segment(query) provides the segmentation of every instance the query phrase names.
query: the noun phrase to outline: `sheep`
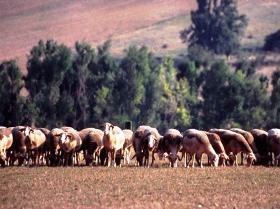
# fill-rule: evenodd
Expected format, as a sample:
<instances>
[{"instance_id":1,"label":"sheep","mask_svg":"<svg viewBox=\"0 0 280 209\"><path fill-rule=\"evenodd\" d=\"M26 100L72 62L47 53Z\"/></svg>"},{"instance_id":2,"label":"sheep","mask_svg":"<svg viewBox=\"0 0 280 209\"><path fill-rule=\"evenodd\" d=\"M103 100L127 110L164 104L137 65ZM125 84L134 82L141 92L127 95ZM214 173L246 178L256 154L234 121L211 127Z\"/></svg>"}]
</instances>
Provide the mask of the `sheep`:
<instances>
[{"instance_id":1,"label":"sheep","mask_svg":"<svg viewBox=\"0 0 280 209\"><path fill-rule=\"evenodd\" d=\"M218 154L219 158L219 162L218 165L222 166L226 166L226 161L230 159L229 158L225 151L224 147L218 134L212 133L205 131L204 131L206 134L209 140L209 141L217 154Z\"/></svg>"},{"instance_id":2,"label":"sheep","mask_svg":"<svg viewBox=\"0 0 280 209\"><path fill-rule=\"evenodd\" d=\"M250 167L256 159L256 158L251 148L245 138L240 134L229 130L223 129L210 129L209 132L215 133L219 135L224 146L227 155L229 156L231 164L232 165L238 166L237 159L237 154L241 152L241 151L247 154L247 166Z\"/></svg>"},{"instance_id":3,"label":"sheep","mask_svg":"<svg viewBox=\"0 0 280 209\"><path fill-rule=\"evenodd\" d=\"M255 155L256 159L257 159L256 162L260 161L261 157L256 146L253 135L249 132L241 129L239 128L231 128L230 130L240 134L243 136L250 146L252 150ZM241 165L243 165L243 154L241 151Z\"/></svg>"},{"instance_id":4,"label":"sheep","mask_svg":"<svg viewBox=\"0 0 280 209\"><path fill-rule=\"evenodd\" d=\"M32 165L34 166L39 166L40 156L44 154L43 153L44 145L46 140L46 136L45 135L41 130L37 129L29 129L27 133L26 132L25 142L27 154L27 166L30 166L30 158L32 161Z\"/></svg>"},{"instance_id":5,"label":"sheep","mask_svg":"<svg viewBox=\"0 0 280 209\"><path fill-rule=\"evenodd\" d=\"M166 157L168 158L170 165L170 167L177 167L177 159L179 159L178 153L181 147L183 137L181 133L178 130L174 129L168 129L164 135L161 141L162 141L161 145L165 153L167 153ZM156 150L159 151L159 149Z\"/></svg>"},{"instance_id":6,"label":"sheep","mask_svg":"<svg viewBox=\"0 0 280 209\"><path fill-rule=\"evenodd\" d=\"M112 166L116 167L116 154L120 149L120 154L121 156L123 152L123 148L125 141L125 136L123 130L120 128L119 127L107 122L104 126L104 133L102 143L103 141L103 145L107 153L108 159L108 167Z\"/></svg>"},{"instance_id":7,"label":"sheep","mask_svg":"<svg viewBox=\"0 0 280 209\"><path fill-rule=\"evenodd\" d=\"M183 137L182 143L183 149L183 154L189 153L190 155L190 159L188 163L187 164L187 159L185 156L185 162L184 166L188 168L192 160L192 167L194 167L194 162L193 158L196 154L196 158L199 163L201 168L203 167L201 159L203 153L207 154L210 161L211 165L217 167L219 158L209 141L209 140L206 134L202 131L195 129L188 129L184 132Z\"/></svg>"},{"instance_id":8,"label":"sheep","mask_svg":"<svg viewBox=\"0 0 280 209\"><path fill-rule=\"evenodd\" d=\"M6 160L8 163L9 155L10 155L9 152L10 152L13 141L12 128L13 127L8 128L4 127L1 127L0 130L0 161L1 167L5 167L6 163L5 164Z\"/></svg>"},{"instance_id":9,"label":"sheep","mask_svg":"<svg viewBox=\"0 0 280 209\"><path fill-rule=\"evenodd\" d=\"M143 164L143 160L144 156L143 151L143 145L142 138L145 130L150 129L151 127L146 125L142 125L138 127L133 134L132 139L131 139L135 154L132 158L133 160L135 156L136 158L137 163L140 166L144 165Z\"/></svg>"},{"instance_id":10,"label":"sheep","mask_svg":"<svg viewBox=\"0 0 280 209\"><path fill-rule=\"evenodd\" d=\"M64 131L62 129L58 128L53 128L49 133L46 140L47 159L47 165L52 166L56 166L61 164L61 152L59 144L59 140L61 135Z\"/></svg>"},{"instance_id":11,"label":"sheep","mask_svg":"<svg viewBox=\"0 0 280 209\"><path fill-rule=\"evenodd\" d=\"M276 165L280 166L280 155L279 157L280 151L280 129L276 128L275 128L268 130L267 142L268 150L271 156L272 156L273 153L274 159L274 164L276 167ZM270 164L272 164L272 157L271 160Z\"/></svg>"},{"instance_id":12,"label":"sheep","mask_svg":"<svg viewBox=\"0 0 280 209\"><path fill-rule=\"evenodd\" d=\"M81 150L85 151L84 152L84 156L86 163L86 165L91 166L92 166L95 161L96 166L98 163L99 165L99 152L103 145L102 143L103 135L103 131L99 130L101 129L91 128L87 128L80 131L79 130L79 134L82 140L82 146Z\"/></svg>"},{"instance_id":13,"label":"sheep","mask_svg":"<svg viewBox=\"0 0 280 209\"><path fill-rule=\"evenodd\" d=\"M162 137L159 133L157 129L146 125L142 125L137 128L132 137L132 142L135 153L135 154L132 159L136 156L137 163L140 167L141 166L143 165L149 167L149 163L150 151L152 155L152 160L151 165L152 167L155 159L154 155L157 149L158 142ZM143 163L143 158L144 160L144 165Z\"/></svg>"},{"instance_id":14,"label":"sheep","mask_svg":"<svg viewBox=\"0 0 280 209\"><path fill-rule=\"evenodd\" d=\"M259 161L257 163L261 165L268 165L270 161L271 157L269 155L267 142L268 132L261 129L253 129L249 132L253 135L256 146L261 157Z\"/></svg>"},{"instance_id":15,"label":"sheep","mask_svg":"<svg viewBox=\"0 0 280 209\"><path fill-rule=\"evenodd\" d=\"M124 164L130 164L131 149L132 145L132 141L131 141L133 133L130 129L123 129L123 130L125 137L125 141L123 149L124 149Z\"/></svg>"},{"instance_id":16,"label":"sheep","mask_svg":"<svg viewBox=\"0 0 280 209\"><path fill-rule=\"evenodd\" d=\"M14 163L17 159L18 161L18 166L22 166L24 164L25 160L26 150L25 139L26 133L29 133L29 130L32 128L28 126L17 126L12 129L13 141L11 149L12 153L11 160L11 165L14 165Z\"/></svg>"},{"instance_id":17,"label":"sheep","mask_svg":"<svg viewBox=\"0 0 280 209\"><path fill-rule=\"evenodd\" d=\"M76 153L76 164L79 165L78 157L78 153L80 150L82 145L82 141L80 136L79 135L78 131L71 127L61 127L61 128L64 132L60 134L59 143L60 148L62 152L63 165L66 166L74 166L75 163L73 163L73 156L74 158Z\"/></svg>"}]
</instances>

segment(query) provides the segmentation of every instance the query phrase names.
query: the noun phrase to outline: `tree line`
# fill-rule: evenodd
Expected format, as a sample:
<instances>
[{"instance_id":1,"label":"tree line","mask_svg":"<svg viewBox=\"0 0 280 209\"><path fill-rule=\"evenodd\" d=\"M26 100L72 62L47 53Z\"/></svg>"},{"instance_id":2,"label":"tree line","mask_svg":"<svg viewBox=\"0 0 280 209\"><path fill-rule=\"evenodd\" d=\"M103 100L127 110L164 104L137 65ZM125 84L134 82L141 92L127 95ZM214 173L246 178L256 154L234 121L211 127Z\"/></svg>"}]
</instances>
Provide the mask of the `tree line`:
<instances>
[{"instance_id":1,"label":"tree line","mask_svg":"<svg viewBox=\"0 0 280 209\"><path fill-rule=\"evenodd\" d=\"M274 127L278 126L280 121L280 69L274 72L271 78L255 73L259 61L241 61L232 66L224 59L214 59L208 62L193 60L189 57L175 65L172 57L158 58L144 46L140 47L132 46L125 50L125 56L120 59L114 58L110 53L110 40L95 49L85 42L76 42L74 51L68 47L53 40L41 41L31 49L27 63L27 74L23 75L15 60L3 61L0 65L0 109L0 124L4 126L13 126L21 124L30 124L37 127L58 127L64 125L80 129L91 126L96 127L107 121L123 125L127 121L131 121L135 127L142 124L149 124L156 127L160 130L165 130L172 127L181 130L191 127L206 129L214 127L243 127L244 129ZM20 94L24 87L28 91L27 95ZM269 90L270 83L273 89Z\"/></svg>"}]
</instances>

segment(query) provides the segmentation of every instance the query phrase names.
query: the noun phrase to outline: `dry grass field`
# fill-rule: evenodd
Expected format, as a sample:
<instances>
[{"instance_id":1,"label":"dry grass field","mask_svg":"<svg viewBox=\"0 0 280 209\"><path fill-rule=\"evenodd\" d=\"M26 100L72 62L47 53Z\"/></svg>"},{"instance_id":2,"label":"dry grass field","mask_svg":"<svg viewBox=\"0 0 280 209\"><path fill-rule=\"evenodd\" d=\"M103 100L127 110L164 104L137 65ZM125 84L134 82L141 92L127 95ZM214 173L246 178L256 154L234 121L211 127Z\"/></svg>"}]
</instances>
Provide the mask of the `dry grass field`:
<instances>
[{"instance_id":1,"label":"dry grass field","mask_svg":"<svg viewBox=\"0 0 280 209\"><path fill-rule=\"evenodd\" d=\"M0 192L0 208L118 208L280 208L279 194L280 188L280 169L269 167L255 167L247 168L246 166L213 168L209 167L202 168L185 168L181 166L177 168L170 168L165 164L161 164L151 168L141 168L132 166L125 166L121 168L93 167L76 167L72 168L58 167L41 167L35 168L17 167L1 169L0 172L1 183Z\"/></svg>"}]
</instances>

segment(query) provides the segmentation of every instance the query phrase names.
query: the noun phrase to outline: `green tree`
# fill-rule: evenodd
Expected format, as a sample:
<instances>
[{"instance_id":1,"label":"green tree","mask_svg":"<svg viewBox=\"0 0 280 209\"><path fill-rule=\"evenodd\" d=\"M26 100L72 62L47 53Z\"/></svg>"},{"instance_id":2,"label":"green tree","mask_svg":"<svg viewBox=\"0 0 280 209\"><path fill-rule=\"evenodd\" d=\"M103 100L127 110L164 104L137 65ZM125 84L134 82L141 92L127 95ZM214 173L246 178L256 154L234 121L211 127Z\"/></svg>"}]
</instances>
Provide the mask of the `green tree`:
<instances>
[{"instance_id":1,"label":"green tree","mask_svg":"<svg viewBox=\"0 0 280 209\"><path fill-rule=\"evenodd\" d=\"M61 86L64 80L68 81L70 87L73 81L64 76L72 69L72 56L70 48L69 48L62 44L60 45L56 42L52 40L47 40L45 44L41 39L36 47L35 46L31 49L27 64L27 69L28 73L25 79L25 84L29 94L29 104L31 109L33 109L29 116L35 124L37 126L41 126L48 127L64 125L70 125L72 124L66 123L68 118L72 118L73 104L72 98L67 94L62 94L63 90ZM61 104L68 104L62 107Z\"/></svg>"},{"instance_id":2,"label":"green tree","mask_svg":"<svg viewBox=\"0 0 280 209\"><path fill-rule=\"evenodd\" d=\"M89 76L87 82L87 94L90 111L88 112L90 120L89 124L93 126L98 126L103 123L108 121L115 122L119 122L115 118L116 113L113 111L116 107L116 103L114 103L113 93L116 78L116 74L119 70L119 67L116 61L110 54L111 41L109 40L102 45L98 47L98 52L95 58L89 64Z\"/></svg>"},{"instance_id":3,"label":"green tree","mask_svg":"<svg viewBox=\"0 0 280 209\"><path fill-rule=\"evenodd\" d=\"M236 53L240 46L240 40L243 35L248 23L247 17L244 15L239 15L237 8L237 0L221 0L219 5L217 0L197 0L198 6L197 10L191 12L191 16L192 24L189 28L182 31L181 36L182 40L189 43L189 49L197 45L211 50L217 54L224 54L228 56L232 54Z\"/></svg>"},{"instance_id":4,"label":"green tree","mask_svg":"<svg viewBox=\"0 0 280 209\"><path fill-rule=\"evenodd\" d=\"M0 96L1 100L0 105L0 124L7 127L19 125L27 122L25 116L25 103L26 99L22 96L21 91L24 87L23 82L23 75L15 60L8 60L10 61L5 61L0 64Z\"/></svg>"},{"instance_id":5,"label":"green tree","mask_svg":"<svg viewBox=\"0 0 280 209\"><path fill-rule=\"evenodd\" d=\"M268 103L268 94L267 85L263 85L264 79L253 74L247 76L242 69L239 69L234 72L230 72L229 67L224 61L219 61L213 65L208 72L207 70L205 82L203 85L203 93L202 93L204 101L203 106L203 115L202 120L206 129L214 127L230 128L233 127L241 127L245 129L250 129L258 127L265 127L267 122L266 117L266 110Z\"/></svg>"},{"instance_id":6,"label":"green tree","mask_svg":"<svg viewBox=\"0 0 280 209\"><path fill-rule=\"evenodd\" d=\"M178 65L178 69L177 80L180 82L184 81L182 82L187 86L189 86L189 88L188 105L189 112L191 113L191 122L190 126L192 127L201 128L201 122L200 118L201 108L201 101L198 99L202 97L201 96L200 86L202 85L204 79L204 75L202 72L204 71L198 70L200 69L196 67L195 61L185 61L187 62L183 62Z\"/></svg>"},{"instance_id":7,"label":"green tree","mask_svg":"<svg viewBox=\"0 0 280 209\"><path fill-rule=\"evenodd\" d=\"M273 33L266 36L265 38L265 42L263 48L264 50L271 51L280 52L280 28L279 30Z\"/></svg>"},{"instance_id":8,"label":"green tree","mask_svg":"<svg viewBox=\"0 0 280 209\"><path fill-rule=\"evenodd\" d=\"M90 120L88 112L90 111L89 107L88 88L88 81L90 76L90 72L89 67L96 59L96 55L94 50L88 43L82 42L83 43L76 42L75 46L76 52L73 62L73 72L67 76L69 78L66 80L64 80L65 86L69 85L68 80L70 77L72 81L74 81L71 88L69 88L70 92L65 92L69 95L72 95L74 102L74 108L73 115L74 113L74 118L72 122L72 126L78 128L76 129L81 129L87 126Z\"/></svg>"},{"instance_id":9,"label":"green tree","mask_svg":"<svg viewBox=\"0 0 280 209\"><path fill-rule=\"evenodd\" d=\"M276 127L280 126L280 103L279 105L280 97L280 67L278 67L276 71L273 72L271 80L271 83L273 87L272 92L270 98L270 105L271 103L270 110L270 118L269 116L270 121L269 126L272 127Z\"/></svg>"},{"instance_id":10,"label":"green tree","mask_svg":"<svg viewBox=\"0 0 280 209\"><path fill-rule=\"evenodd\" d=\"M115 99L115 103L118 105L114 112L116 113L117 117L122 118L123 122L126 120L131 120L136 124L140 123L144 123L147 121L142 121L145 114L146 116L146 111L142 112L141 109L146 103L146 87L150 80L151 70L149 64L149 55L147 47L142 47L139 49L135 46L131 46L124 52L126 53L125 57L121 60L120 64L120 68L116 76L116 81L113 92Z\"/></svg>"},{"instance_id":11,"label":"green tree","mask_svg":"<svg viewBox=\"0 0 280 209\"><path fill-rule=\"evenodd\" d=\"M159 80L163 88L160 104L160 108L159 110L161 118L160 130L164 131L169 128L176 128L180 130L184 130L188 126L190 125L191 121L190 107L191 101L191 95L190 90L189 83L185 77L181 78L182 79L177 80L177 71L174 67L174 63L172 57L165 57L161 66L161 71L159 76Z\"/></svg>"}]
</instances>

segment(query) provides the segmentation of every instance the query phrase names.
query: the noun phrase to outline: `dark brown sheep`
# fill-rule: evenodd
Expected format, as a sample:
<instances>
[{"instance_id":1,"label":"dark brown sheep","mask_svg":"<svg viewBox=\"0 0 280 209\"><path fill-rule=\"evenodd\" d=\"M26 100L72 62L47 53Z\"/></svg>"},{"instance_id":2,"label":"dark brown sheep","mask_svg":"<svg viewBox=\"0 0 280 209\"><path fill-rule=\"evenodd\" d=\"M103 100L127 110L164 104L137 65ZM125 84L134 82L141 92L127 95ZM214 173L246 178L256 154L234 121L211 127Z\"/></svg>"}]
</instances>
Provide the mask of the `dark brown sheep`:
<instances>
[{"instance_id":1,"label":"dark brown sheep","mask_svg":"<svg viewBox=\"0 0 280 209\"><path fill-rule=\"evenodd\" d=\"M79 134L82 140L82 148L81 148L84 152L84 156L86 163L86 165L91 166L95 163L95 165L96 165L100 164L99 160L99 156L100 150L101 149L103 145L102 143L103 135L103 131L99 129L92 128L88 128L80 131Z\"/></svg>"},{"instance_id":2,"label":"dark brown sheep","mask_svg":"<svg viewBox=\"0 0 280 209\"><path fill-rule=\"evenodd\" d=\"M257 164L264 165L268 165L271 160L271 156L269 155L267 142L268 132L261 129L253 129L249 132L253 135L255 143L255 144L257 148L261 158L260 159L257 163Z\"/></svg>"},{"instance_id":3,"label":"dark brown sheep","mask_svg":"<svg viewBox=\"0 0 280 209\"><path fill-rule=\"evenodd\" d=\"M59 144L59 140L61 135L64 131L62 129L58 128L53 128L49 133L46 140L46 149L48 153L47 156L47 165L54 166L61 165L61 152Z\"/></svg>"},{"instance_id":4,"label":"dark brown sheep","mask_svg":"<svg viewBox=\"0 0 280 209\"><path fill-rule=\"evenodd\" d=\"M224 146L226 153L229 157L231 162L231 164L236 166L238 165L237 160L237 155L238 153L243 152L248 155L247 156L247 166L251 166L256 159L256 158L250 146L244 137L240 134L229 130L223 129L210 129L209 133L210 132L215 133L219 135Z\"/></svg>"},{"instance_id":5,"label":"dark brown sheep","mask_svg":"<svg viewBox=\"0 0 280 209\"><path fill-rule=\"evenodd\" d=\"M27 133L28 133L31 128L32 127L24 126L17 126L12 129L13 141L11 149L13 154L12 153L11 160L11 165L14 165L14 163L17 159L18 161L18 166L24 165L23 164L25 160L26 150L25 140L26 134Z\"/></svg>"},{"instance_id":6,"label":"dark brown sheep","mask_svg":"<svg viewBox=\"0 0 280 209\"><path fill-rule=\"evenodd\" d=\"M177 167L177 161L179 158L178 153L181 148L182 144L183 137L181 133L178 130L174 129L168 129L164 135L162 139L162 142L163 150L168 154L164 157L167 157L170 163L170 167Z\"/></svg>"}]
</instances>

